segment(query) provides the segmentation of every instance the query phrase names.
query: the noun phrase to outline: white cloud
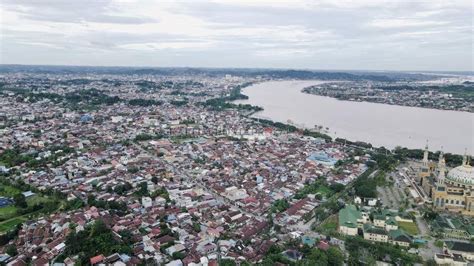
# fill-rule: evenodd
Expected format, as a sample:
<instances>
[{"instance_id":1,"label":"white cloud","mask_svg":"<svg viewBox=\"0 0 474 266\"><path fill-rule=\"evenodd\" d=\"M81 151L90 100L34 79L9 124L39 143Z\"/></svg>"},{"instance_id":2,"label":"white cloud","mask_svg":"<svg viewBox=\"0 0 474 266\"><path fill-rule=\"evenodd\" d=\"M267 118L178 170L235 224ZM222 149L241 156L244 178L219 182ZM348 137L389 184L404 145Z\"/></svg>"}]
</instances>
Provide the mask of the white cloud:
<instances>
[{"instance_id":1,"label":"white cloud","mask_svg":"<svg viewBox=\"0 0 474 266\"><path fill-rule=\"evenodd\" d=\"M376 19L371 21L368 25L373 27L384 28L393 28L414 27L425 27L446 25L450 23L446 21L426 20L415 19L405 18L393 18L391 19Z\"/></svg>"},{"instance_id":2,"label":"white cloud","mask_svg":"<svg viewBox=\"0 0 474 266\"><path fill-rule=\"evenodd\" d=\"M165 42L161 43L135 43L120 45L119 48L137 50L155 51L156 50L170 49L174 50L185 49L196 50L213 47L216 44L212 42Z\"/></svg>"},{"instance_id":3,"label":"white cloud","mask_svg":"<svg viewBox=\"0 0 474 266\"><path fill-rule=\"evenodd\" d=\"M458 0L451 1L435 0L431 1L353 0L256 0L138 1L105 0L63 1L59 0L29 1L4 0L0 4L0 35L2 63L21 63L48 64L48 57L67 64L96 64L99 59L101 65L116 64L127 65L137 57L136 65L143 65L170 62L184 66L193 65L211 66L257 66L317 68L323 69L325 65L345 69L352 65L365 69L373 68L373 63L400 61L394 53L408 60L399 64L398 69L409 68L415 63L410 55L427 53L439 55L422 63L428 69L431 63L443 60L462 60L458 65L468 68L473 54L465 47L473 44L466 35L472 34L472 8L470 1ZM465 55L450 59L445 43L450 43L449 49ZM93 58L83 57L88 53L103 56ZM176 54L187 55L174 58ZM38 54L28 58L27 54Z\"/></svg>"}]
</instances>

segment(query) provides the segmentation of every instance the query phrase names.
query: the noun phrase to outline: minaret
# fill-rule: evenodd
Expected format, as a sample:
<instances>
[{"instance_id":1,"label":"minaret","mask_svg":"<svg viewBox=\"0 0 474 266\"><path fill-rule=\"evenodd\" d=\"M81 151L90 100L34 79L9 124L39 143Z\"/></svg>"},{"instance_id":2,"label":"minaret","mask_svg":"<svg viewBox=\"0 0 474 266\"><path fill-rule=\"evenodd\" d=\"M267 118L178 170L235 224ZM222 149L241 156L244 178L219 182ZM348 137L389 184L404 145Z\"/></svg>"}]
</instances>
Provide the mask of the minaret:
<instances>
[{"instance_id":1,"label":"minaret","mask_svg":"<svg viewBox=\"0 0 474 266\"><path fill-rule=\"evenodd\" d=\"M441 150L439 154L438 164L438 168L440 167L443 162L445 162L444 157L443 147L441 147Z\"/></svg>"},{"instance_id":2,"label":"minaret","mask_svg":"<svg viewBox=\"0 0 474 266\"><path fill-rule=\"evenodd\" d=\"M437 181L437 187L444 187L446 167L445 165L446 165L444 157L440 156L440 161L438 165L439 169Z\"/></svg>"},{"instance_id":3,"label":"minaret","mask_svg":"<svg viewBox=\"0 0 474 266\"><path fill-rule=\"evenodd\" d=\"M427 141L424 152L423 160L423 164L424 166L428 166L428 157L429 153L428 148L428 141Z\"/></svg>"},{"instance_id":4,"label":"minaret","mask_svg":"<svg viewBox=\"0 0 474 266\"><path fill-rule=\"evenodd\" d=\"M468 164L467 147L465 150L465 152L463 156L462 166L467 166Z\"/></svg>"}]
</instances>

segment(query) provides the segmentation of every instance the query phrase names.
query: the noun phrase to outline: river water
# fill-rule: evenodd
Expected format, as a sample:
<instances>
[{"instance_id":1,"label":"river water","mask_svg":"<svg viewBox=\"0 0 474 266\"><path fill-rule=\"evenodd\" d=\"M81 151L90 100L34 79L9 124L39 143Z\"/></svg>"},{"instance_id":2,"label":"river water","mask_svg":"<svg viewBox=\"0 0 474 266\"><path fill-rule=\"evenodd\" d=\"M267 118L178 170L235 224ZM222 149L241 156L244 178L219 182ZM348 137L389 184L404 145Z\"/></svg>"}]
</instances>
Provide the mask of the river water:
<instances>
[{"instance_id":1,"label":"river water","mask_svg":"<svg viewBox=\"0 0 474 266\"><path fill-rule=\"evenodd\" d=\"M434 151L439 150L443 147L443 151L461 154L467 149L469 154L474 154L474 113L430 109L363 102L341 101L333 98L307 94L300 92L305 87L322 83L324 81L271 81L257 84L244 88L242 93L249 96L248 100L239 101L239 103L245 103L263 107L264 111L256 113L254 117L263 118L286 123L290 120L296 126L312 128L316 125L321 125L329 128L327 133L333 137L340 137L355 141L363 141L368 142L375 146L383 146L389 148L400 146L411 148L423 148L428 140L430 150Z\"/></svg>"}]
</instances>

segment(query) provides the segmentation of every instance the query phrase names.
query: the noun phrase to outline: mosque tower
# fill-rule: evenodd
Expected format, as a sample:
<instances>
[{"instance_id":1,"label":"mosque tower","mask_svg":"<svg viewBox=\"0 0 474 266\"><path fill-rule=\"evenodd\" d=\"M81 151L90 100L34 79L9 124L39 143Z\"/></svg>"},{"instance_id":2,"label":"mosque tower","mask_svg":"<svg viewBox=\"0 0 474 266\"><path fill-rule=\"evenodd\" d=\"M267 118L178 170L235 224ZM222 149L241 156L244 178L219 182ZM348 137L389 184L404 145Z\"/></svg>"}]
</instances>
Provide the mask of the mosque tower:
<instances>
[{"instance_id":1,"label":"mosque tower","mask_svg":"<svg viewBox=\"0 0 474 266\"><path fill-rule=\"evenodd\" d=\"M428 167L429 160L428 159L429 154L428 145L428 140L427 143L426 142L423 158L423 165L424 167Z\"/></svg>"},{"instance_id":2,"label":"mosque tower","mask_svg":"<svg viewBox=\"0 0 474 266\"><path fill-rule=\"evenodd\" d=\"M463 154L462 166L467 166L469 164L467 152L467 147L465 150L464 156Z\"/></svg>"},{"instance_id":3,"label":"mosque tower","mask_svg":"<svg viewBox=\"0 0 474 266\"><path fill-rule=\"evenodd\" d=\"M443 152L440 152L439 160L438 165L438 171L439 169L436 185L438 187L444 187L446 174L446 164Z\"/></svg>"}]
</instances>

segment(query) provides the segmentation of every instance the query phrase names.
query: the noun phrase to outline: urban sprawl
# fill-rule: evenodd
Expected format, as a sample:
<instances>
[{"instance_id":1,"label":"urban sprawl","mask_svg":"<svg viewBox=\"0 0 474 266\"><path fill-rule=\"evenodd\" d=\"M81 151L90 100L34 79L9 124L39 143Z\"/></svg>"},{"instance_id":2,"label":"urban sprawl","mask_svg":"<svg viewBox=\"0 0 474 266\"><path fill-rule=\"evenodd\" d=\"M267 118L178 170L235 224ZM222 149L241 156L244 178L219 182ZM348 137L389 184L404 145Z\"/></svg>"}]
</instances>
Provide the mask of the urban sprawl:
<instances>
[{"instance_id":1,"label":"urban sprawl","mask_svg":"<svg viewBox=\"0 0 474 266\"><path fill-rule=\"evenodd\" d=\"M169 75L134 71L128 74L12 71L0 75L0 265L29 265L259 265L467 265L474 262L474 172L469 154L455 155L437 151L421 150L375 148L366 143L330 138L321 128L301 129L289 123L280 123L251 117L262 108L233 102L247 97L240 92L245 86L274 79L266 75L207 74L203 72ZM444 109L472 111L472 101L439 92L404 89L391 96L386 89L369 89L362 91L368 97L396 104L397 99L410 105ZM330 80L328 84L306 89L307 92L338 97L347 93L346 88L334 96L329 88L346 86ZM403 100L417 98L422 104Z\"/></svg>"}]
</instances>

